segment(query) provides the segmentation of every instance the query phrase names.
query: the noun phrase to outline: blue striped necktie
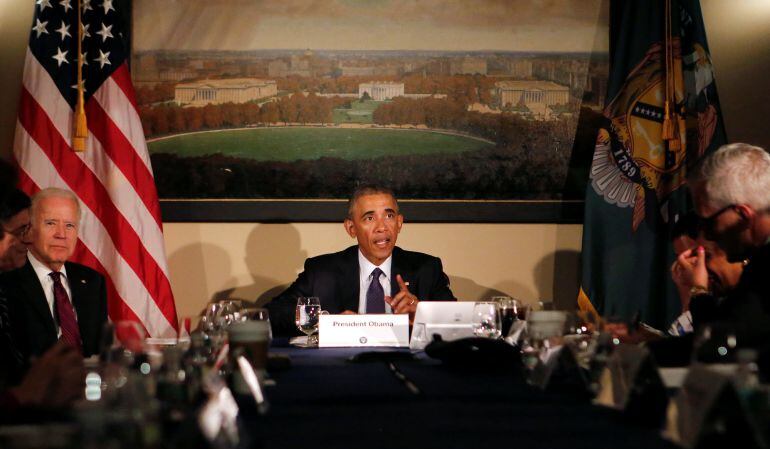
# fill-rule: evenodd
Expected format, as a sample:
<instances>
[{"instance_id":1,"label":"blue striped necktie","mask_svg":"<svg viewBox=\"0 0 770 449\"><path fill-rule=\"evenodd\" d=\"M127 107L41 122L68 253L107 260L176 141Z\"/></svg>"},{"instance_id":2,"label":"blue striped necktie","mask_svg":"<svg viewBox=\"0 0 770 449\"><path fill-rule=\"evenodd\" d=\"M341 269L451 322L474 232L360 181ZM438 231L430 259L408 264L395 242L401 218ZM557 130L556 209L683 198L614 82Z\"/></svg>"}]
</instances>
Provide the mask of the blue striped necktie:
<instances>
[{"instance_id":1,"label":"blue striped necktie","mask_svg":"<svg viewBox=\"0 0 770 449\"><path fill-rule=\"evenodd\" d=\"M366 294L366 313L385 313L384 291L380 281L380 276L385 273L379 268L375 268L372 272L372 278Z\"/></svg>"}]
</instances>

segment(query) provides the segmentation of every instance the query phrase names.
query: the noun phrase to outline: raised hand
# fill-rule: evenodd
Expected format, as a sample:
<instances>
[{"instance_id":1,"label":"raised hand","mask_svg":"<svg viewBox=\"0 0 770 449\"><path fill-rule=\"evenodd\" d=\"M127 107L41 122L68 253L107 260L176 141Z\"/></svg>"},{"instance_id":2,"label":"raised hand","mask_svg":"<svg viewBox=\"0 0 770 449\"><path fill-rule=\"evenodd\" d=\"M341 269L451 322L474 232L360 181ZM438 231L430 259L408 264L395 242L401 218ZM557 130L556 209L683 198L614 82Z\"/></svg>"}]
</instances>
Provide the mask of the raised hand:
<instances>
[{"instance_id":1,"label":"raised hand","mask_svg":"<svg viewBox=\"0 0 770 449\"><path fill-rule=\"evenodd\" d=\"M396 279L399 286L399 291L394 297L386 296L385 301L390 305L393 312L398 314L407 313L411 314L415 312L419 301L416 296L411 293L408 289L408 285L401 276L397 274Z\"/></svg>"}]
</instances>

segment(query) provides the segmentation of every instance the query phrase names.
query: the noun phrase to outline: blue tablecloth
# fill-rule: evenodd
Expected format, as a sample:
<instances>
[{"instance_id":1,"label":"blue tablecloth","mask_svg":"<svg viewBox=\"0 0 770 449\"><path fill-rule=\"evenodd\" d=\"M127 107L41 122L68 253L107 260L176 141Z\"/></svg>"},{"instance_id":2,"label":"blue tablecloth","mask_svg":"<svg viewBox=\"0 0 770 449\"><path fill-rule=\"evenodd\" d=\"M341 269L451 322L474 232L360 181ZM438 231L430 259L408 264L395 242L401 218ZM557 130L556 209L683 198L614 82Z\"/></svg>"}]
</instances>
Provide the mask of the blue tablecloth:
<instances>
[{"instance_id":1,"label":"blue tablecloth","mask_svg":"<svg viewBox=\"0 0 770 449\"><path fill-rule=\"evenodd\" d=\"M348 361L349 357L362 351L358 349L305 349L281 347L271 349L272 353L284 354L291 358L291 368L270 373L277 385L265 389L271 409L266 416L245 418L249 446L269 448L468 448L614 448L655 448L672 446L660 438L658 430L636 426L618 412L601 408L573 399L546 394L529 386L509 374L467 370L453 370L422 354L414 360L394 362L398 369L420 389L421 394L415 395L391 372L386 362L354 363Z\"/></svg>"}]
</instances>

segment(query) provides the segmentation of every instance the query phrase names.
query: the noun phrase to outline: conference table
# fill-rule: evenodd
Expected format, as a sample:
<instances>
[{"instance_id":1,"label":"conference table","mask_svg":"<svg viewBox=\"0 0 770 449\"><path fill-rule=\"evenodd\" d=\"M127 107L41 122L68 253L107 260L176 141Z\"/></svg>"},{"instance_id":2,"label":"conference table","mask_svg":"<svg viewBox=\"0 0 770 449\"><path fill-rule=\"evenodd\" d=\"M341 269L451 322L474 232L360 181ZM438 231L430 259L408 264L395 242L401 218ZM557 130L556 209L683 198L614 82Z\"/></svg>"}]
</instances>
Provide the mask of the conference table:
<instances>
[{"instance_id":1,"label":"conference table","mask_svg":"<svg viewBox=\"0 0 770 449\"><path fill-rule=\"evenodd\" d=\"M421 353L391 363L375 354L369 362L351 362L349 358L363 352L374 351L410 353L407 349L337 348L295 348L283 340L276 340L270 354L290 358L290 366L269 372L274 385L264 388L270 411L261 416L247 407L241 418L242 446L272 448L509 448L659 448L676 446L662 439L659 430L634 423L618 411L592 405L584 399L548 393L527 384L523 379L508 372L491 369L487 366L452 368Z\"/></svg>"}]
</instances>

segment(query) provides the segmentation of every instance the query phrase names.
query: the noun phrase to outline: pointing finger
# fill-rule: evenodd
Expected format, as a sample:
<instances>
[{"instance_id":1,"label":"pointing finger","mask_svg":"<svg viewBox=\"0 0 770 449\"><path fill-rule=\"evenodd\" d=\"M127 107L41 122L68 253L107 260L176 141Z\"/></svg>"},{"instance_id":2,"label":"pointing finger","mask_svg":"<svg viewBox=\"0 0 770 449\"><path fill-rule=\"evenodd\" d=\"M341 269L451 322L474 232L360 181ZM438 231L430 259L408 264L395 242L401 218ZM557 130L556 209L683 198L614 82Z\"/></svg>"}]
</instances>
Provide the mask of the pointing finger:
<instances>
[{"instance_id":1,"label":"pointing finger","mask_svg":"<svg viewBox=\"0 0 770 449\"><path fill-rule=\"evenodd\" d=\"M400 287L400 290L403 291L408 292L408 283L406 283L403 279L399 273L397 276L397 281Z\"/></svg>"}]
</instances>

